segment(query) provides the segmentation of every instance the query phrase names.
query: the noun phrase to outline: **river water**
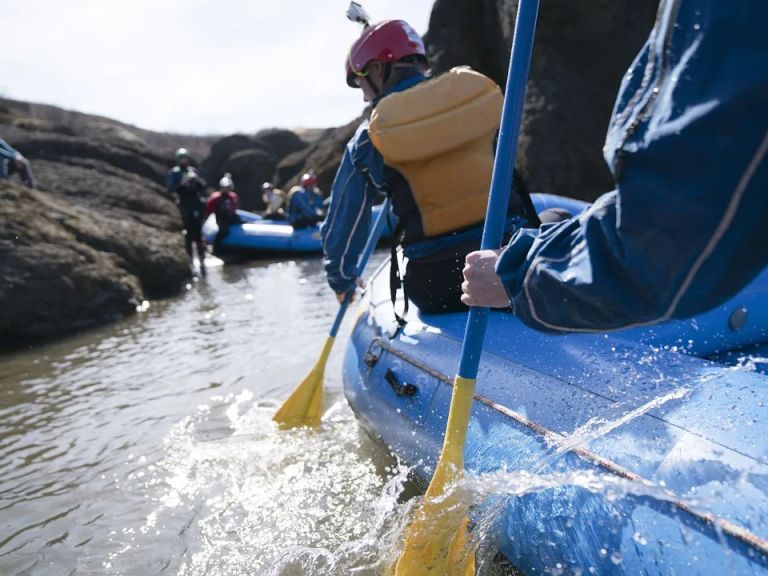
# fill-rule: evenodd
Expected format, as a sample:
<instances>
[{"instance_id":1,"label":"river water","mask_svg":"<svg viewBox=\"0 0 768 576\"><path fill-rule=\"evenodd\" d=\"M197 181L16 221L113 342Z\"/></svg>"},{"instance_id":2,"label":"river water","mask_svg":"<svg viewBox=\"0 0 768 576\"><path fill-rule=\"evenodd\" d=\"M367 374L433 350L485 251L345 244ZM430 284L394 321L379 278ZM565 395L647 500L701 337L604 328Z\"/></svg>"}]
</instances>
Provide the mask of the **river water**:
<instances>
[{"instance_id":1,"label":"river water","mask_svg":"<svg viewBox=\"0 0 768 576\"><path fill-rule=\"evenodd\" d=\"M376 574L391 554L402 517L397 498L407 486L406 471L383 447L372 441L358 425L341 392L341 360L351 320L345 322L325 373L327 418L320 431L277 431L271 420L274 410L314 365L338 306L325 282L320 259L255 263L212 268L206 280L191 283L180 297L151 304L132 318L55 343L0 357L0 575L103 575Z\"/></svg>"},{"instance_id":2,"label":"river water","mask_svg":"<svg viewBox=\"0 0 768 576\"><path fill-rule=\"evenodd\" d=\"M271 419L277 407L309 371L317 358L338 307L325 282L321 259L255 262L210 268L208 279L192 282L179 297L144 305L138 315L58 342L0 356L0 575L105 575L254 576L378 575L397 556L416 488L408 481L408 469L361 429L342 395L341 362L354 313L348 314L325 372L326 416L320 430L278 430ZM479 574L507 574L511 571L493 559L492 542L479 554ZM534 491L544 485L541 478L514 478L505 484ZM490 478L477 492L504 493ZM387 254L374 254L373 266ZM749 361L765 362L764 354Z\"/></svg>"}]
</instances>

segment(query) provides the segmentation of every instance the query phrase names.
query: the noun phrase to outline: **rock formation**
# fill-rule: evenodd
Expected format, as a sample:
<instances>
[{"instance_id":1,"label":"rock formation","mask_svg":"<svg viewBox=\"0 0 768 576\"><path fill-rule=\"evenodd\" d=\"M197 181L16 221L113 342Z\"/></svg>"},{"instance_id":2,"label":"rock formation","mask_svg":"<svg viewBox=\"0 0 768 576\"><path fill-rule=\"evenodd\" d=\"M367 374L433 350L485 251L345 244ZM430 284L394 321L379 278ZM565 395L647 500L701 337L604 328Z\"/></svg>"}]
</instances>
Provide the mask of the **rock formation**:
<instances>
[{"instance_id":1,"label":"rock formation","mask_svg":"<svg viewBox=\"0 0 768 576\"><path fill-rule=\"evenodd\" d=\"M142 300L175 293L189 278L176 208L163 190L163 180L175 147L185 147L193 153L211 187L228 171L232 174L244 208L260 209L260 184L267 180L288 189L308 167L316 170L321 190L328 193L345 146L363 116L342 127L314 130L301 136L287 130L271 129L252 135L237 134L221 138L156 133L104 118L48 106L0 99L0 134L30 159L41 189L32 191L11 182L0 182L0 299L4 304L0 316L0 347L60 335L132 312ZM653 23L656 2L553 0L541 4L517 162L532 190L558 193L589 200L612 187L612 180L600 153L614 98L622 76L642 44ZM436 0L426 41L435 74L457 65L469 65L505 85L517 0Z\"/></svg>"},{"instance_id":2,"label":"rock formation","mask_svg":"<svg viewBox=\"0 0 768 576\"><path fill-rule=\"evenodd\" d=\"M242 208L248 210L260 210L264 207L261 197L261 185L266 181L273 181L277 165L283 158L306 148L308 144L292 131L276 129L268 129L251 136L236 134L221 139L212 144L210 153L200 165L204 176L213 187L226 172L231 173L240 199Z\"/></svg>"},{"instance_id":3,"label":"rock formation","mask_svg":"<svg viewBox=\"0 0 768 576\"><path fill-rule=\"evenodd\" d=\"M132 312L143 300L175 294L188 280L190 273L179 227L178 211L161 186L166 168L162 154L120 123L69 112L70 125L64 110L56 119L54 107L36 107L23 103L0 101L0 134L31 160L40 190L29 190L13 180L0 181L0 299L4 304L0 313L0 346L5 348L69 333L76 329L99 324Z\"/></svg>"}]
</instances>

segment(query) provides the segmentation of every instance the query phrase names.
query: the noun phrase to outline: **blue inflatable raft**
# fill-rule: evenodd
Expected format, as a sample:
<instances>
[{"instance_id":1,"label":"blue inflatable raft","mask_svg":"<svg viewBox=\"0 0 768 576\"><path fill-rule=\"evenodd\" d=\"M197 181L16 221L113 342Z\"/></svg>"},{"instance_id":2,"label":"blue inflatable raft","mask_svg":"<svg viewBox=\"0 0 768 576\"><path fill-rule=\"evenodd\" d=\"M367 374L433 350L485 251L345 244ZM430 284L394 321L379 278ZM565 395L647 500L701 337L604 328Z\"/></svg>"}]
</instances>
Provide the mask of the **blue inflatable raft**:
<instances>
[{"instance_id":1,"label":"blue inflatable raft","mask_svg":"<svg viewBox=\"0 0 768 576\"><path fill-rule=\"evenodd\" d=\"M229 233L220 245L223 251L230 252L247 253L257 255L284 254L318 254L322 252L320 234L318 225L299 229L295 229L284 220L274 220L264 219L261 215L242 210L237 211L243 223L230 227ZM203 234L209 245L213 245L218 228L215 218L212 214L203 225ZM389 238L393 232L394 217L385 226L382 238ZM381 207L375 205L372 210L372 218L376 217Z\"/></svg>"},{"instance_id":2,"label":"blue inflatable raft","mask_svg":"<svg viewBox=\"0 0 768 576\"><path fill-rule=\"evenodd\" d=\"M768 269L730 301L710 312L688 320L606 334L547 335L529 329L509 313L491 312L465 450L465 466L478 484L493 474L492 502L498 512L492 533L505 557L524 574L641 574L645 575L768 574L768 375L708 359L727 351L768 341ZM411 310L405 330L390 339L395 324L389 292L387 264L374 273L344 358L345 396L363 424L428 483L439 454L466 321L466 313L430 316ZM494 506L479 506L477 515ZM555 197L550 206L562 205Z\"/></svg>"}]
</instances>

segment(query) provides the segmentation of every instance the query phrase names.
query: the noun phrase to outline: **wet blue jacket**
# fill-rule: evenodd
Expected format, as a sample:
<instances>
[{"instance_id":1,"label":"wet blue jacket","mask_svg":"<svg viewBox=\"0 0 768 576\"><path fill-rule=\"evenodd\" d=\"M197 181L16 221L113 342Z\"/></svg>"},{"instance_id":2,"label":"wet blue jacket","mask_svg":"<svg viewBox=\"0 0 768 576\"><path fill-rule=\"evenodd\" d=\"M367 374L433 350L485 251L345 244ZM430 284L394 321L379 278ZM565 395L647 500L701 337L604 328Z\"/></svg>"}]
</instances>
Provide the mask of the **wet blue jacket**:
<instances>
[{"instance_id":1,"label":"wet blue jacket","mask_svg":"<svg viewBox=\"0 0 768 576\"><path fill-rule=\"evenodd\" d=\"M322 216L318 211L322 211L323 205L323 199L320 193L315 191L314 189L298 188L290 194L288 220L291 225L305 225L319 221Z\"/></svg>"},{"instance_id":2,"label":"wet blue jacket","mask_svg":"<svg viewBox=\"0 0 768 576\"><path fill-rule=\"evenodd\" d=\"M353 285L356 278L356 266L369 234L371 226L371 209L376 199L386 194L385 169L383 158L373 145L368 134L369 123L366 119L359 127L347 145L332 187L328 213L321 229L325 268L330 287L337 293L347 292ZM414 242L404 247L404 254L409 258L420 258L442 250L479 240L482 234L482 224L458 232ZM402 80L384 95L406 90L425 80L425 76L417 75ZM520 221L518 217L510 217L507 226L508 230L516 229Z\"/></svg>"},{"instance_id":3,"label":"wet blue jacket","mask_svg":"<svg viewBox=\"0 0 768 576\"><path fill-rule=\"evenodd\" d=\"M0 159L5 160L11 160L21 157L20 153L9 145L4 139L0 138Z\"/></svg>"},{"instance_id":4,"label":"wet blue jacket","mask_svg":"<svg viewBox=\"0 0 768 576\"><path fill-rule=\"evenodd\" d=\"M718 305L736 293L768 264L768 33L768 2L705 0L662 0L656 23L647 42L623 80L606 139L604 154L614 176L616 189L602 196L581 217L535 230L519 231L500 258L496 269L511 297L516 314L527 324L538 329L557 331L599 331L695 315Z\"/></svg>"}]
</instances>

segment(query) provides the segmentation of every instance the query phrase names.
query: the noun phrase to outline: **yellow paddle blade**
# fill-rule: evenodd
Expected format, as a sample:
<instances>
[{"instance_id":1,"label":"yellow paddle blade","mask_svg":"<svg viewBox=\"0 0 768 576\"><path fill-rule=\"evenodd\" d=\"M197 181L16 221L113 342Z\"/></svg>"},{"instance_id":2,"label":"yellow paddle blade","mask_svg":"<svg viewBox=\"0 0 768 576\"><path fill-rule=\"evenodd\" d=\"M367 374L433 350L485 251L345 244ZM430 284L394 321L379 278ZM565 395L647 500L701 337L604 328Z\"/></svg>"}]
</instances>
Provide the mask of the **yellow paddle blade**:
<instances>
[{"instance_id":1,"label":"yellow paddle blade","mask_svg":"<svg viewBox=\"0 0 768 576\"><path fill-rule=\"evenodd\" d=\"M273 416L273 420L279 424L281 428L288 428L300 426L319 426L323 408L323 377L326 363L334 341L334 337L329 336L325 343L318 361L307 376L297 387Z\"/></svg>"},{"instance_id":2,"label":"yellow paddle blade","mask_svg":"<svg viewBox=\"0 0 768 576\"><path fill-rule=\"evenodd\" d=\"M455 376L452 396L443 448L421 508L409 526L402 554L396 564L394 574L398 576L472 576L475 572L475 551L469 548L468 515L468 504L461 501L456 482L463 476L463 459L464 447L474 391L475 380Z\"/></svg>"}]
</instances>

